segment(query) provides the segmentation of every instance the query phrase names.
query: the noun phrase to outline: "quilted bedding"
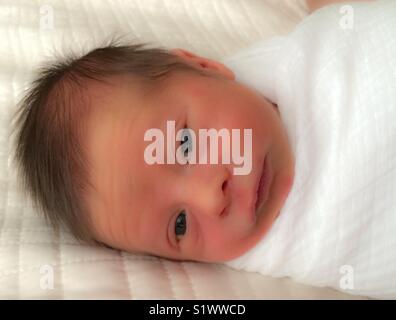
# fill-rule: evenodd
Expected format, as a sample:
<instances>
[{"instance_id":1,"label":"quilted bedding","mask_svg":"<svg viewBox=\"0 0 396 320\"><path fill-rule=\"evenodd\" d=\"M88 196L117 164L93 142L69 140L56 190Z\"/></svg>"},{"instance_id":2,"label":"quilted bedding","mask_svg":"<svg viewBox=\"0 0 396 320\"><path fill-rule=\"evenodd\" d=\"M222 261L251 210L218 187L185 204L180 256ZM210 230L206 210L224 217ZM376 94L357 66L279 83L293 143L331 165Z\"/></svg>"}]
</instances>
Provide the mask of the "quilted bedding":
<instances>
[{"instance_id":1,"label":"quilted bedding","mask_svg":"<svg viewBox=\"0 0 396 320\"><path fill-rule=\"evenodd\" d=\"M296 283L287 278L276 279L249 272L237 271L223 265L188 262L177 262L152 256L131 254L110 249L81 245L65 230L55 233L34 210L29 199L24 196L16 179L16 172L11 159L13 140L10 136L10 116L32 77L34 69L42 62L55 54L70 50L87 50L115 35L121 35L136 41L141 41L168 47L181 47L214 59L221 59L257 41L274 35L287 33L307 14L304 0L185 0L181 1L167 0L98 1L90 0L54 1L23 1L1 0L0 5L0 128L0 283L0 298L69 299L194 299L342 298L358 299L363 297L352 296L326 288L314 288Z\"/></svg>"}]
</instances>

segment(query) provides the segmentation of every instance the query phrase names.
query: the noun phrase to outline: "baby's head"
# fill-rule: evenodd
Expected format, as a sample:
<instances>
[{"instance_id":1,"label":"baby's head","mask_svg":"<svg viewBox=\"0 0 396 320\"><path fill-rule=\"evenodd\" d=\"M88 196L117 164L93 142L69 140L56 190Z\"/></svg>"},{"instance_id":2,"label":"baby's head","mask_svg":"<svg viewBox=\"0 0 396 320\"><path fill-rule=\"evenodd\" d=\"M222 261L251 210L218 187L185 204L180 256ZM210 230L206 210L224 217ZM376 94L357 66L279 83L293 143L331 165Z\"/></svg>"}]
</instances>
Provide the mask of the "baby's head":
<instances>
[{"instance_id":1,"label":"baby's head","mask_svg":"<svg viewBox=\"0 0 396 320\"><path fill-rule=\"evenodd\" d=\"M19 175L36 205L56 230L61 225L66 226L77 239L89 243L101 244L130 252L146 253L177 260L216 262L230 260L242 254L255 245L270 228L284 203L293 183L294 161L287 136L276 107L257 92L236 81L233 72L221 63L195 55L187 51L145 48L141 45L121 46L112 45L94 50L82 57L73 58L46 68L34 83L18 110L15 126L17 133L15 158L19 169ZM144 135L151 129L158 129L166 134L168 121L175 121L176 131L189 127L198 136L199 129L225 129L232 136L233 129L240 129L240 134L232 143L232 148L239 142L244 150L244 129L251 129L251 170L246 175L235 175L235 162L222 161L223 154L219 151L218 164L181 163L149 164L145 156L149 144ZM267 171L272 172L268 191L267 195L256 210L257 191L265 160ZM200 146L192 144L187 148L187 153ZM184 145L188 139L175 143Z\"/></svg>"}]
</instances>

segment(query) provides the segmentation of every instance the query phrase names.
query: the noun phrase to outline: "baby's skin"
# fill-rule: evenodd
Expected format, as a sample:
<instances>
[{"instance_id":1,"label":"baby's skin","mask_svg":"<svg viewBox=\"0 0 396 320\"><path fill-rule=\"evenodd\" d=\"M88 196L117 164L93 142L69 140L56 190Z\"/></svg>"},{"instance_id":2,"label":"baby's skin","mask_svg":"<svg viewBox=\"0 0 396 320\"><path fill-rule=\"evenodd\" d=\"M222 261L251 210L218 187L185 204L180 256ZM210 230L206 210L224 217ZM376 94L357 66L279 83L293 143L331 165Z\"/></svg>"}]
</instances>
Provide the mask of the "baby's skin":
<instances>
[{"instance_id":1,"label":"baby's skin","mask_svg":"<svg viewBox=\"0 0 396 320\"><path fill-rule=\"evenodd\" d=\"M96 190L86 194L91 222L97 240L111 247L131 252L145 253L176 260L211 262L221 262L233 259L250 249L268 232L279 213L292 187L294 178L294 156L277 107L258 92L236 81L234 73L221 63L195 55L185 50L177 49L171 51L186 62L212 76L208 77L185 71L174 72L162 85L147 93L138 82L129 76L118 76L108 79L110 84L100 83L89 84L87 93L94 110L88 117L87 133L84 145L90 165L90 177ZM145 131L155 128L167 132L167 121L175 121L176 131L187 127L198 135L199 129L226 129L231 133L232 129L252 129L251 169L249 174L241 175L234 174L235 163L223 163L220 150L218 164L178 164L148 164L144 157L145 149L150 142L144 141ZM268 184L267 193L258 201L257 192L264 167L266 171L263 180ZM244 141L242 133L239 141L243 150Z\"/></svg>"}]
</instances>

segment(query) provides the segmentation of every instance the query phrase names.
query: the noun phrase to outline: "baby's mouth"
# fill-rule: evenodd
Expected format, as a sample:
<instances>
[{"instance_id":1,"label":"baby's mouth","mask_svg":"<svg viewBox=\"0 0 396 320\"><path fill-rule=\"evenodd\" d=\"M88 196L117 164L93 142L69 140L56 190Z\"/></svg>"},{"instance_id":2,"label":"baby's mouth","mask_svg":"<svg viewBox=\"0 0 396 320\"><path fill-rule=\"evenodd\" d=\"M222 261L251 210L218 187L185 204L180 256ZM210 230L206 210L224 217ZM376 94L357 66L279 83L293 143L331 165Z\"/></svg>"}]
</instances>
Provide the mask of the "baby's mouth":
<instances>
[{"instance_id":1,"label":"baby's mouth","mask_svg":"<svg viewBox=\"0 0 396 320\"><path fill-rule=\"evenodd\" d=\"M256 196L255 211L257 217L262 205L268 198L269 192L269 188L272 181L272 169L268 160L268 156L266 154L264 161L261 173L258 180L256 192Z\"/></svg>"}]
</instances>

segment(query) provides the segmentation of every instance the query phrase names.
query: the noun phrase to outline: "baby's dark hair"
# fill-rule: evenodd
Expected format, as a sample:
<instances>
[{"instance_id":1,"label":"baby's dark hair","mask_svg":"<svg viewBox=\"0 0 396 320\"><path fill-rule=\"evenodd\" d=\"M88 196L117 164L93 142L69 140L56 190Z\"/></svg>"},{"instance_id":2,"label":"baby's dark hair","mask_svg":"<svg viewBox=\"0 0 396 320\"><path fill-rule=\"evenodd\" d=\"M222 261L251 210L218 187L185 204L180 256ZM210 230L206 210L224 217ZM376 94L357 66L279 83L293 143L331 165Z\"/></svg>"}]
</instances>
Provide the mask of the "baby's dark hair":
<instances>
[{"instance_id":1,"label":"baby's dark hair","mask_svg":"<svg viewBox=\"0 0 396 320\"><path fill-rule=\"evenodd\" d=\"M189 71L203 74L200 70L188 64L168 50L159 48L144 48L145 44L123 45L111 44L95 49L80 57L73 55L43 68L20 104L13 115L12 132L16 132L15 152L14 159L17 168L18 178L22 184L23 190L31 196L33 204L56 231L63 225L80 241L92 244L100 244L93 236L87 205L84 200L87 191L91 186L88 172L88 167L81 144L88 108L84 99L84 86L89 81L105 81L108 76L128 74L143 82L156 83L175 71Z\"/></svg>"}]
</instances>

